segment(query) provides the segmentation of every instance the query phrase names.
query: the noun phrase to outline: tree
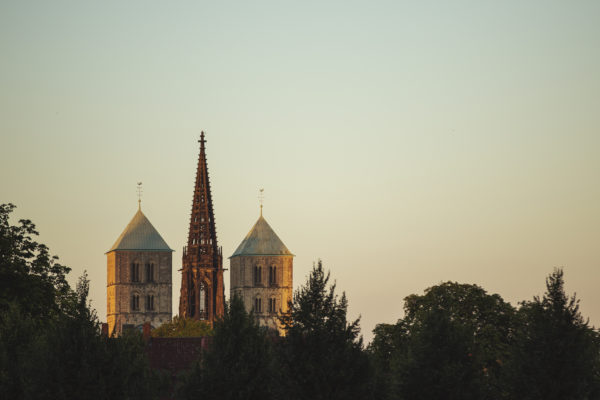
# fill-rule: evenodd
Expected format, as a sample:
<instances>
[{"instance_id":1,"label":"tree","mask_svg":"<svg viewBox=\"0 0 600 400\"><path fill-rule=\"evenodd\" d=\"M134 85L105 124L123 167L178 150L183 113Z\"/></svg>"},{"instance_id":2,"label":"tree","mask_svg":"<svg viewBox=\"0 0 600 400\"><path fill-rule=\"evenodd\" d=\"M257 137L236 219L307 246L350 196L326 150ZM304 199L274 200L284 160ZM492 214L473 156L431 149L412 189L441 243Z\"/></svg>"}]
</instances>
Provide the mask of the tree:
<instances>
[{"instance_id":1,"label":"tree","mask_svg":"<svg viewBox=\"0 0 600 400\"><path fill-rule=\"evenodd\" d=\"M405 317L394 326L381 325L376 328L374 341L370 349L378 366L377 371L391 370L389 379L395 386L396 395L407 399L434 398L442 394L447 398L473 399L482 398L494 399L502 396L500 381L502 363L507 358L511 327L515 310L497 294L489 295L480 286L447 282L427 289L424 295L412 295L405 298Z\"/></svg>"},{"instance_id":2,"label":"tree","mask_svg":"<svg viewBox=\"0 0 600 400\"><path fill-rule=\"evenodd\" d=\"M359 319L348 322L347 317L347 309L348 303L344 292L340 298L335 293L335 284L327 286L331 275L324 272L321 260L313 268L305 285L296 291L288 313L279 318L286 332L279 349L279 364L283 373L280 379L284 396L296 399L333 399L368 398L370 394L370 373L368 359L362 348L362 339L359 335Z\"/></svg>"},{"instance_id":3,"label":"tree","mask_svg":"<svg viewBox=\"0 0 600 400\"><path fill-rule=\"evenodd\" d=\"M10 204L0 204L0 310L7 311L11 303L16 302L20 311L29 315L40 317L46 317L50 314L59 310L61 306L73 293L66 280L66 276L71 269L58 263L58 256L50 256L48 247L35 241L33 237L38 235L35 226L30 220L20 219L18 225L10 225L9 216L16 206Z\"/></svg>"},{"instance_id":4,"label":"tree","mask_svg":"<svg viewBox=\"0 0 600 400\"><path fill-rule=\"evenodd\" d=\"M91 310L87 301L89 282L85 273L79 280L75 302L64 305L62 311L45 320L20 313L16 306L12 306L0 323L0 357L1 367L0 392L3 398L48 399L96 398L100 399L115 398L143 399L159 397L163 379L150 369L140 333L133 332L128 336L113 339L102 336L95 311Z\"/></svg>"},{"instance_id":5,"label":"tree","mask_svg":"<svg viewBox=\"0 0 600 400\"><path fill-rule=\"evenodd\" d=\"M570 297L565 295L563 269L555 269L546 280L546 291L542 298L534 297L533 301L523 302L519 310L514 341L510 361L507 367L511 398L527 400L541 399L548 400L580 400L600 397L599 385L600 381L600 345L598 334L583 318L579 310L579 302L574 295Z\"/></svg>"},{"instance_id":6,"label":"tree","mask_svg":"<svg viewBox=\"0 0 600 400\"><path fill-rule=\"evenodd\" d=\"M152 330L151 335L154 337L198 337L211 336L213 335L213 331L210 325L206 321L195 320L191 318L182 318L176 315L171 322L165 323L156 329Z\"/></svg>"},{"instance_id":7,"label":"tree","mask_svg":"<svg viewBox=\"0 0 600 400\"><path fill-rule=\"evenodd\" d=\"M99 321L88 300L89 284L86 272L79 280L76 291L72 290L66 282L66 275L71 269L56 262L57 257L51 257L46 246L35 241L32 237L38 234L33 223L28 220L20 220L17 226L9 225L9 215L15 207L11 204L0 205L0 398L39 399L106 398L153 398L159 396L162 381L158 375L151 371L140 335L110 339L101 335Z\"/></svg>"},{"instance_id":8,"label":"tree","mask_svg":"<svg viewBox=\"0 0 600 400\"><path fill-rule=\"evenodd\" d=\"M214 334L207 350L203 353L202 358L184 380L179 392L181 398L191 399L195 398L210 399L268 399L272 397L272 388L274 384L274 372L271 340L264 329L259 326L253 314L246 312L243 302L236 294L226 306L223 318L215 322Z\"/></svg>"}]
</instances>

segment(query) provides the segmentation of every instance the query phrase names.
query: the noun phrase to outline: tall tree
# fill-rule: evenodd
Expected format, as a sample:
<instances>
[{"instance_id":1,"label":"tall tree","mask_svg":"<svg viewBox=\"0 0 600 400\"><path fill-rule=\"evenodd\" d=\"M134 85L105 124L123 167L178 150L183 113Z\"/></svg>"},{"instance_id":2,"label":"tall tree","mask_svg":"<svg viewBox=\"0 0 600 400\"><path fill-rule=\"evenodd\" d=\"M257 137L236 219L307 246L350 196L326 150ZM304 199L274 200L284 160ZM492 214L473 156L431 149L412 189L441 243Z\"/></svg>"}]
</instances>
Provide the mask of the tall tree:
<instances>
[{"instance_id":1,"label":"tall tree","mask_svg":"<svg viewBox=\"0 0 600 400\"><path fill-rule=\"evenodd\" d=\"M111 339L101 336L98 318L88 301L89 282L85 273L81 278L74 292L65 281L70 268L56 263L57 257L51 257L46 246L35 241L33 237L37 235L34 224L28 220L21 220L17 226L10 225L9 216L14 208L12 204L0 205L0 398L39 399L60 399L83 398L97 399L120 398L153 398L160 395L158 376L150 370L144 347L139 336Z\"/></svg>"},{"instance_id":2,"label":"tall tree","mask_svg":"<svg viewBox=\"0 0 600 400\"><path fill-rule=\"evenodd\" d=\"M280 317L286 333L280 347L279 361L283 374L280 379L284 395L293 399L333 399L368 398L370 394L370 375L368 359L362 348L362 339L359 335L359 320L347 321L347 311L348 303L344 292L340 298L335 292L335 284L328 285L330 274L324 272L321 260L313 268L306 283L295 292L289 313Z\"/></svg>"},{"instance_id":3,"label":"tall tree","mask_svg":"<svg viewBox=\"0 0 600 400\"><path fill-rule=\"evenodd\" d=\"M376 328L374 341L370 349L380 373L390 367L390 380L395 383L396 395L406 399L431 398L445 392L448 398L472 399L483 398L499 398L503 395L500 384L501 366L507 357L511 326L515 310L497 294L489 295L480 286L447 282L427 289L424 295L412 295L405 298L405 317L395 325L381 325Z\"/></svg>"},{"instance_id":4,"label":"tall tree","mask_svg":"<svg viewBox=\"0 0 600 400\"><path fill-rule=\"evenodd\" d=\"M582 316L579 310L579 301L575 295L568 297L564 289L564 274L562 269L555 269L546 280L546 291L542 298L534 297L533 301L523 302L519 310L514 343L512 347L512 355L507 366L509 385L512 399L535 400L579 400L600 398L600 345L598 334Z\"/></svg>"},{"instance_id":5,"label":"tall tree","mask_svg":"<svg viewBox=\"0 0 600 400\"><path fill-rule=\"evenodd\" d=\"M38 235L35 225L29 219L22 219L18 221L18 225L11 225L9 219L15 205L10 204L0 204L0 310L7 310L10 303L16 303L22 312L38 317L45 317L59 309L62 303L73 294L66 280L66 276L71 269L58 263L58 257L50 255L48 247L35 241L34 237Z\"/></svg>"},{"instance_id":6,"label":"tall tree","mask_svg":"<svg viewBox=\"0 0 600 400\"><path fill-rule=\"evenodd\" d=\"M186 399L258 399L268 400L272 397L272 390L274 383L274 373L271 340L264 329L259 326L253 314L246 311L242 300L236 294L226 306L223 318L215 322L214 334L207 349L203 354L202 358L184 380L179 391L179 397Z\"/></svg>"}]
</instances>

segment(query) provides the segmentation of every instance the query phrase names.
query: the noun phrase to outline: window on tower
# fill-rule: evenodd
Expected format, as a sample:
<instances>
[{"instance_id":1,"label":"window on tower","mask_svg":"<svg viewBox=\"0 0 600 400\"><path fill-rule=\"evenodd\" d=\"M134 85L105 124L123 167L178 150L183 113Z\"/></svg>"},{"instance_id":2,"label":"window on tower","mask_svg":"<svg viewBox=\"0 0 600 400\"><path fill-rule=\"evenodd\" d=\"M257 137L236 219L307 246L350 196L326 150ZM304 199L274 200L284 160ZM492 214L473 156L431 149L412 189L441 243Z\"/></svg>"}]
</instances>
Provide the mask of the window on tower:
<instances>
[{"instance_id":1,"label":"window on tower","mask_svg":"<svg viewBox=\"0 0 600 400\"><path fill-rule=\"evenodd\" d=\"M148 263L145 265L146 271L146 281L149 282L154 282L154 264L152 263Z\"/></svg>"},{"instance_id":2,"label":"window on tower","mask_svg":"<svg viewBox=\"0 0 600 400\"><path fill-rule=\"evenodd\" d=\"M203 320L208 318L207 311L207 303L206 288L205 286L202 282L199 287L199 318Z\"/></svg>"},{"instance_id":3,"label":"window on tower","mask_svg":"<svg viewBox=\"0 0 600 400\"><path fill-rule=\"evenodd\" d=\"M131 310L134 311L139 311L139 295L135 294L133 294L131 300Z\"/></svg>"},{"instance_id":4,"label":"window on tower","mask_svg":"<svg viewBox=\"0 0 600 400\"><path fill-rule=\"evenodd\" d=\"M256 297L255 299L253 312L254 311L256 313L262 313L262 300L260 297Z\"/></svg>"},{"instance_id":5,"label":"window on tower","mask_svg":"<svg viewBox=\"0 0 600 400\"><path fill-rule=\"evenodd\" d=\"M257 285L262 285L262 267L260 266L254 266L254 284Z\"/></svg>"},{"instance_id":6,"label":"window on tower","mask_svg":"<svg viewBox=\"0 0 600 400\"><path fill-rule=\"evenodd\" d=\"M188 281L189 293L188 291L190 309L188 310L189 314L190 317L194 317L195 313L196 300L195 291L195 286L193 278L191 272L189 272L188 277Z\"/></svg>"},{"instance_id":7,"label":"window on tower","mask_svg":"<svg viewBox=\"0 0 600 400\"><path fill-rule=\"evenodd\" d=\"M146 298L146 310L153 311L154 309L154 295L147 295Z\"/></svg>"},{"instance_id":8,"label":"window on tower","mask_svg":"<svg viewBox=\"0 0 600 400\"><path fill-rule=\"evenodd\" d=\"M277 267L275 266L270 266L269 269L269 285L273 286L276 285L277 285Z\"/></svg>"},{"instance_id":9,"label":"window on tower","mask_svg":"<svg viewBox=\"0 0 600 400\"><path fill-rule=\"evenodd\" d=\"M268 312L271 313L277 313L276 303L276 299L273 297L269 299Z\"/></svg>"},{"instance_id":10,"label":"window on tower","mask_svg":"<svg viewBox=\"0 0 600 400\"><path fill-rule=\"evenodd\" d=\"M130 274L131 282L137 283L135 282L140 282L140 277L139 264L137 263L131 263L131 269Z\"/></svg>"}]
</instances>

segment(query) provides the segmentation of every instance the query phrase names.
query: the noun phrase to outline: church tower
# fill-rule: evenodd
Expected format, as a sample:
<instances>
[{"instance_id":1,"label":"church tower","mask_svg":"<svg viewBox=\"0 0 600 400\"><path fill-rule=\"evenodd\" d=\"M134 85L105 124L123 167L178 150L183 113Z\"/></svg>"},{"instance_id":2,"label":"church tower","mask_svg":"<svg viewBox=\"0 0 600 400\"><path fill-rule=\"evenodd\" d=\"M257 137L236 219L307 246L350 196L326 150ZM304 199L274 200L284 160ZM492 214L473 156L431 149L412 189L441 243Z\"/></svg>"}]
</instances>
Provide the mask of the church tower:
<instances>
[{"instance_id":1,"label":"church tower","mask_svg":"<svg viewBox=\"0 0 600 400\"><path fill-rule=\"evenodd\" d=\"M182 278L179 311L180 317L193 318L199 320L204 320L212 324L216 318L221 317L224 312L224 294L222 256L222 249L218 247L213 207L206 158L204 132L201 132L200 149L191 213L187 246L183 247L182 272Z\"/></svg>"},{"instance_id":2,"label":"church tower","mask_svg":"<svg viewBox=\"0 0 600 400\"><path fill-rule=\"evenodd\" d=\"M166 322L171 321L172 311L172 251L141 210L141 201L137 212L111 248L107 253L107 318L109 334L120 335L123 330L130 328L140 328L146 322L150 322L152 327L157 327Z\"/></svg>"},{"instance_id":3,"label":"church tower","mask_svg":"<svg viewBox=\"0 0 600 400\"><path fill-rule=\"evenodd\" d=\"M260 217L230 258L230 294L233 298L235 293L242 298L247 311L253 311L259 322L263 326L278 330L280 334L284 334L278 320L278 314L288 312L288 302L292 302L293 280L293 255L262 216L262 204Z\"/></svg>"}]
</instances>

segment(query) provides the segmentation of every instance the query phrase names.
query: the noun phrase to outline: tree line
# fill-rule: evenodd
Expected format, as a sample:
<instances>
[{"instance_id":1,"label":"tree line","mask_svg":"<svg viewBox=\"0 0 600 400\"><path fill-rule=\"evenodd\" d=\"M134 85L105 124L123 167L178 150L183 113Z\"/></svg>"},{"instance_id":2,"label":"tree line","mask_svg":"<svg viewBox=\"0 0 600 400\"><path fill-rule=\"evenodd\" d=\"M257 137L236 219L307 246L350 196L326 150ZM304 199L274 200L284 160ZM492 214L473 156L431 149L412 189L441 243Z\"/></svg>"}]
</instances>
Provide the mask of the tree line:
<instances>
[{"instance_id":1,"label":"tree line","mask_svg":"<svg viewBox=\"0 0 600 400\"><path fill-rule=\"evenodd\" d=\"M33 240L37 233L31 220L21 220L18 225L10 226L9 217L14 205L0 205L0 398L63 399L79 398L102 399L173 398L190 399L464 399L600 399L600 336L581 315L577 298L565 294L563 270L557 268L547 277L545 295L520 303L517 308L476 285L447 282L428 288L422 295L409 295L404 302L404 316L394 324L380 324L375 328L373 341L366 347L360 335L359 319L347 320L348 301L344 293L340 295L320 261L314 265L305 283L295 292L289 313L279 316L286 334L281 337L260 326L238 297L228 300L223 318L216 322L212 333L180 320L156 333L162 336L178 336L177 330L198 331L213 335L209 347L191 369L179 377L177 386L173 388L165 375L150 368L141 337L134 331L115 339L101 336L99 322L87 299L89 284L85 273L74 290L65 282L69 269L50 255L47 247Z\"/></svg>"}]
</instances>

